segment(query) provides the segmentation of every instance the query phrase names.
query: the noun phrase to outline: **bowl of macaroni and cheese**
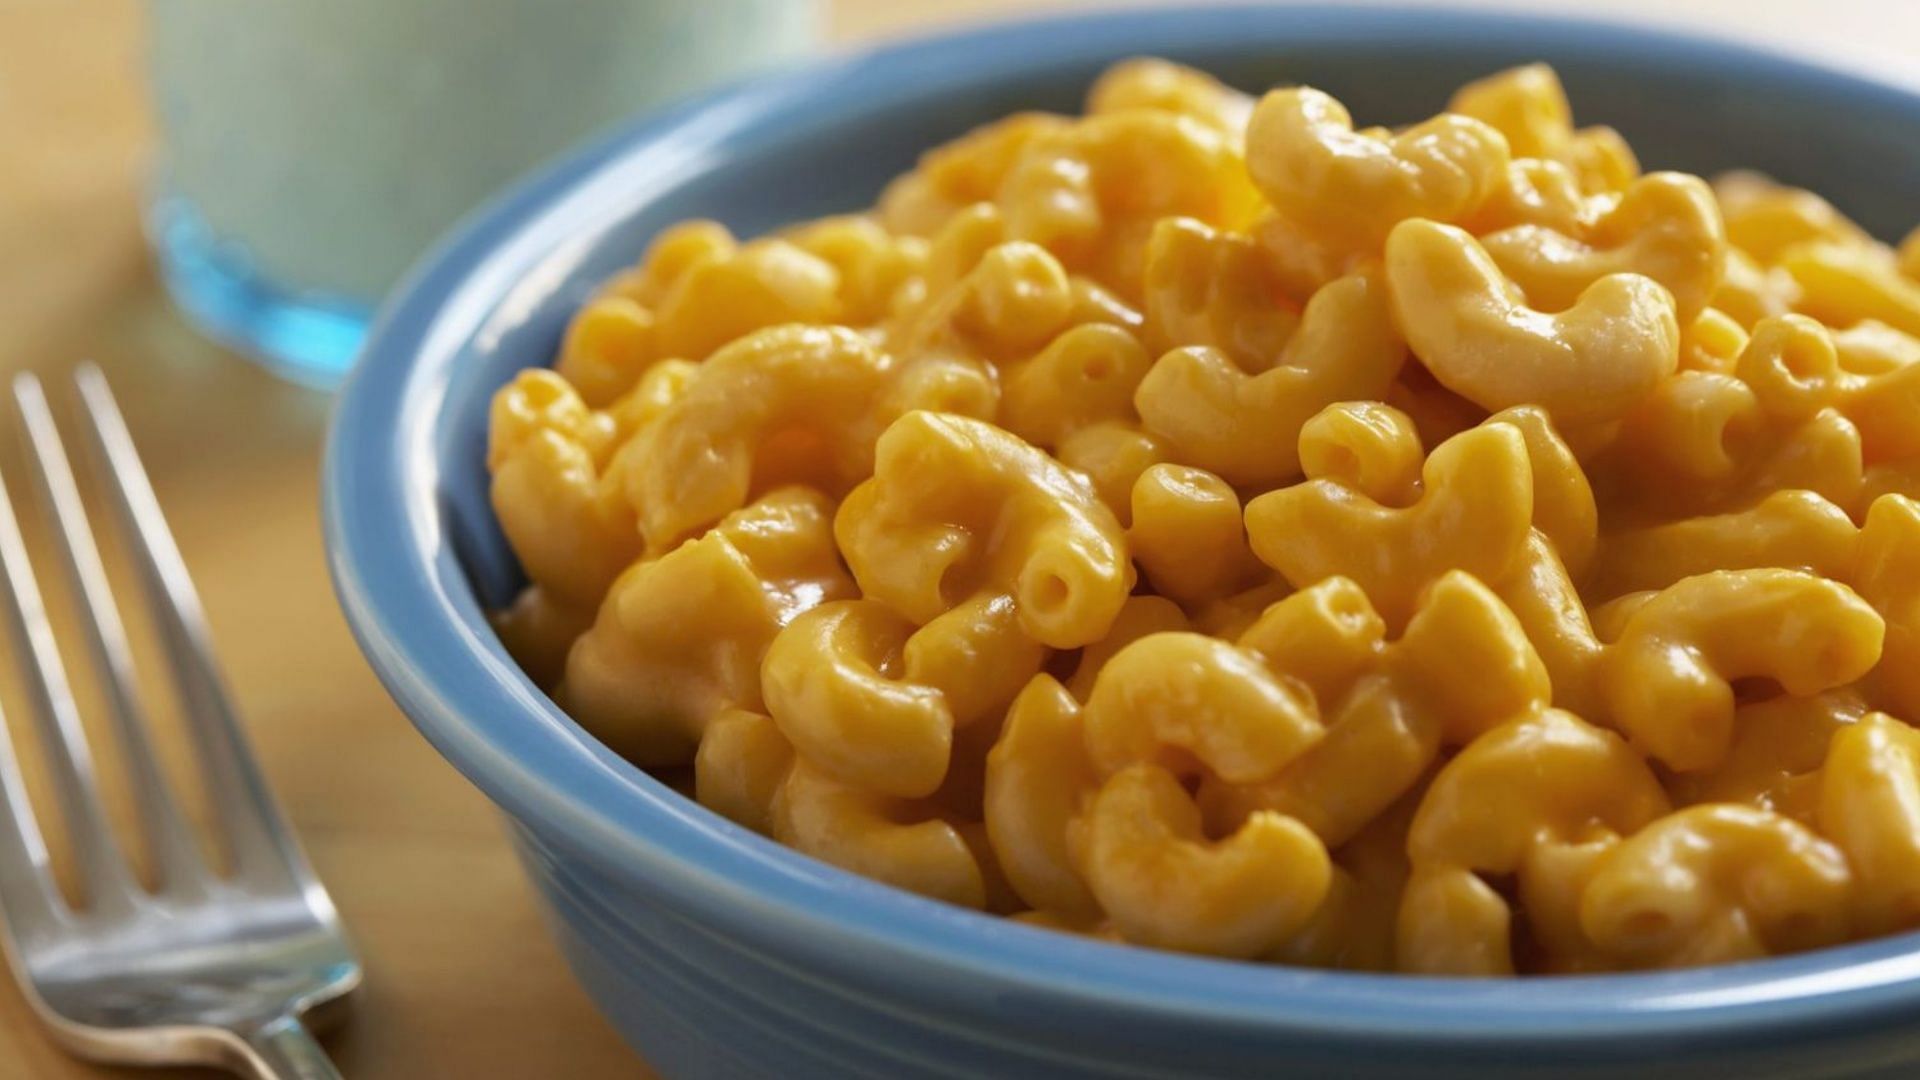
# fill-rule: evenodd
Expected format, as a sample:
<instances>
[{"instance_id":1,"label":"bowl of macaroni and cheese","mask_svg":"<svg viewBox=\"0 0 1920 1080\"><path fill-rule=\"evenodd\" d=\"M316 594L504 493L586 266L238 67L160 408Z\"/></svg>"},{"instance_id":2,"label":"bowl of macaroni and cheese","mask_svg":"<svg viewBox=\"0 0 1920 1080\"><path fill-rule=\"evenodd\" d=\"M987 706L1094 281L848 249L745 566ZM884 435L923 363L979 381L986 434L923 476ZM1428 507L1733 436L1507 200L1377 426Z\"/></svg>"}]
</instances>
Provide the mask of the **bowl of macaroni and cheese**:
<instances>
[{"instance_id":1,"label":"bowl of macaroni and cheese","mask_svg":"<svg viewBox=\"0 0 1920 1080\"><path fill-rule=\"evenodd\" d=\"M341 602L373 665L421 731L501 808L566 957L612 1023L669 1076L1589 1074L1644 1066L1784 1077L1920 1065L1920 593L1920 91L1728 44L1612 25L1440 11L1223 8L1078 16L962 31L742 85L644 120L524 183L447 240L388 305L336 417L325 480L330 551Z\"/></svg>"}]
</instances>

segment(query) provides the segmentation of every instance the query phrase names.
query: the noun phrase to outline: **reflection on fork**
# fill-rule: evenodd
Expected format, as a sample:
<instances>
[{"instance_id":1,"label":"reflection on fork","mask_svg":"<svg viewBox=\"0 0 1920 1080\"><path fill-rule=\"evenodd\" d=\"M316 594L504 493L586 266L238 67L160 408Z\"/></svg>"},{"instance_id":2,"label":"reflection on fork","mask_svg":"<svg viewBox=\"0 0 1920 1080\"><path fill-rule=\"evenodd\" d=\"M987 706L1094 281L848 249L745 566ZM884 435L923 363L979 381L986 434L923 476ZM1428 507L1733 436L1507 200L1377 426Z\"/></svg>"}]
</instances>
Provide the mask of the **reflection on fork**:
<instances>
[{"instance_id":1,"label":"reflection on fork","mask_svg":"<svg viewBox=\"0 0 1920 1080\"><path fill-rule=\"evenodd\" d=\"M306 1027L310 1010L335 1011L360 981L360 969L330 899L305 859L251 753L217 669L200 605L106 382L96 367L84 365L75 378L83 413L87 463L127 542L156 624L231 869L219 875L204 860L160 768L136 691L130 652L64 448L39 380L27 373L14 378L13 390L43 513L54 526L65 575L80 606L86 642L128 764L141 831L156 872L156 888L144 889L109 832L80 720L7 492L0 483L0 587L30 708L46 753L57 809L67 828L84 905L72 907L62 898L6 733L0 728L0 902L7 958L27 998L61 1043L82 1057L121 1064L219 1064L264 1078L322 1078L339 1076Z\"/></svg>"}]
</instances>

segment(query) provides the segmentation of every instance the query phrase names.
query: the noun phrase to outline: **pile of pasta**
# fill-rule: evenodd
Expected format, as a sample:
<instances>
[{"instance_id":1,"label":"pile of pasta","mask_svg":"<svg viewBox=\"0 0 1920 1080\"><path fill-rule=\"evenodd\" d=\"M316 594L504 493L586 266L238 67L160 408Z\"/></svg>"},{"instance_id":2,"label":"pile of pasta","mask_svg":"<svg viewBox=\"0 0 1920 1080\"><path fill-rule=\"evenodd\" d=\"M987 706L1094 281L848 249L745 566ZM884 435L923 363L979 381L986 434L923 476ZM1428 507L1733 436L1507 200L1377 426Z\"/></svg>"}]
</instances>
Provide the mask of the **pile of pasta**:
<instances>
[{"instance_id":1,"label":"pile of pasta","mask_svg":"<svg viewBox=\"0 0 1920 1080\"><path fill-rule=\"evenodd\" d=\"M1070 932L1186 952L1341 968L1472 975L1634 969L1752 959L1920 926L1920 681L1920 237L1888 248L1816 196L1749 175L1645 173L1612 129L1576 127L1553 71L1529 65L1464 86L1438 116L1401 130L1357 129L1338 100L1305 86L1249 97L1172 63L1137 59L1111 68L1091 89L1085 116L1015 114L929 152L866 213L811 222L745 242L709 221L673 227L576 314L552 370L523 371L493 402L492 503L531 585L496 621L504 643L580 724L641 767L686 768L701 804L822 860L920 894Z\"/></svg>"}]
</instances>

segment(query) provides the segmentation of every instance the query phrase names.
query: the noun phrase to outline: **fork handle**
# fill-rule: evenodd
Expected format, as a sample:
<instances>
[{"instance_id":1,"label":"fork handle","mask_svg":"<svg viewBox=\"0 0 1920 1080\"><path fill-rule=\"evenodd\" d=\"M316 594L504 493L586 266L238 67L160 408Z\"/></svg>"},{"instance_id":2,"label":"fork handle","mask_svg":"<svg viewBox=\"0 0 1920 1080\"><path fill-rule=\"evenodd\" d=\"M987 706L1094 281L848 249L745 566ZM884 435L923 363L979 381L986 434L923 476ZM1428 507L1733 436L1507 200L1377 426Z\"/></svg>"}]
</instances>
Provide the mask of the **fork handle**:
<instances>
[{"instance_id":1,"label":"fork handle","mask_svg":"<svg viewBox=\"0 0 1920 1080\"><path fill-rule=\"evenodd\" d=\"M286 1016L240 1033L245 1043L244 1061L256 1080L342 1080L341 1075L316 1039L296 1017Z\"/></svg>"}]
</instances>

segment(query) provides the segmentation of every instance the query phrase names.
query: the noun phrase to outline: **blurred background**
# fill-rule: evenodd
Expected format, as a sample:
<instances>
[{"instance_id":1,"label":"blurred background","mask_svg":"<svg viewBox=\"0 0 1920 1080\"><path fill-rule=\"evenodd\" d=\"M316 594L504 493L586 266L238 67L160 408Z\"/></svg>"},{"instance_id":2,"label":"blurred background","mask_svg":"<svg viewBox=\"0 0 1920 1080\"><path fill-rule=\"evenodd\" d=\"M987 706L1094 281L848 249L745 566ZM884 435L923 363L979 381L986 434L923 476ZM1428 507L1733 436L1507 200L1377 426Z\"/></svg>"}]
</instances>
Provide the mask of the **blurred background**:
<instances>
[{"instance_id":1,"label":"blurred background","mask_svg":"<svg viewBox=\"0 0 1920 1080\"><path fill-rule=\"evenodd\" d=\"M317 473L332 385L379 294L446 223L508 178L586 134L715 79L958 22L1096 6L1097 0L568 0L149 0L0 0L0 375L30 369L46 373L59 399L72 364L95 358L115 384L202 593L236 693L271 776L361 946L369 981L357 1019L330 1044L349 1077L645 1076L569 980L541 927L491 811L416 736L365 668L334 607L319 539ZM1535 0L1480 5L1682 25L1920 84L1920 1L1894 0ZM0 1075L60 1078L117 1075L72 1063L47 1041L10 984L0 985ZM21 475L10 409L0 409L0 474ZM0 675L0 709L22 716L9 675ZM36 796L31 738L17 732ZM94 739L105 771L116 767L111 745ZM129 805L112 806L117 826L131 832Z\"/></svg>"}]
</instances>

